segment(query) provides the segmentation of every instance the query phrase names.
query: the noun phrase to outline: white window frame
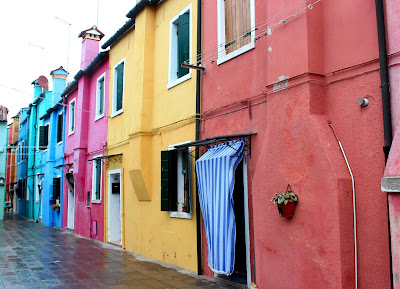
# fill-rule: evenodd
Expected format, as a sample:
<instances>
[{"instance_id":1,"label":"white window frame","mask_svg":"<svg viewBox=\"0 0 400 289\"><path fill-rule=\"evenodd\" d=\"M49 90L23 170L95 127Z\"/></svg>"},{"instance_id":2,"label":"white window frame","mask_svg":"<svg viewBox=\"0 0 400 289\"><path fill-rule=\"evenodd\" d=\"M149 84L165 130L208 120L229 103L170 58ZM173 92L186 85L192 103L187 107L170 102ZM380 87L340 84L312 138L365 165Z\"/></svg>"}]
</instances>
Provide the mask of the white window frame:
<instances>
[{"instance_id":1,"label":"white window frame","mask_svg":"<svg viewBox=\"0 0 400 289\"><path fill-rule=\"evenodd\" d=\"M191 3L181 11L173 18L170 21L170 26L169 49L169 59L168 76L168 80L167 89L170 89L175 86L189 79L191 79L192 75L192 69L189 69L189 73L179 78L178 79L176 74L178 67L177 68L176 51L178 49L177 44L177 28L175 23L179 16L189 11L189 59L193 58L192 57L192 5Z\"/></svg>"},{"instance_id":2,"label":"white window frame","mask_svg":"<svg viewBox=\"0 0 400 289\"><path fill-rule=\"evenodd\" d=\"M251 42L244 46L240 48L235 50L228 54L226 54L225 43L226 42L225 35L225 0L217 0L217 15L218 21L217 19L218 41L218 53L217 66L227 61L248 51L255 48L255 30L253 29L255 26L255 7L254 0L250 0L250 26L252 30L251 33Z\"/></svg>"},{"instance_id":3,"label":"white window frame","mask_svg":"<svg viewBox=\"0 0 400 289\"><path fill-rule=\"evenodd\" d=\"M192 219L192 213L190 213L179 211L169 211L169 216L172 218L191 219ZM186 141L184 142L178 143L171 145L168 146L168 150L175 150L175 146L186 144L192 142L190 141ZM178 193L177 200L178 202L183 201L179 199L179 191ZM183 184L177 184L177 187L183 187ZM190 189L193 198L192 186ZM179 167L177 169L179 172ZM178 208L179 210L179 206L180 206L179 204Z\"/></svg>"},{"instance_id":4,"label":"white window frame","mask_svg":"<svg viewBox=\"0 0 400 289\"><path fill-rule=\"evenodd\" d=\"M21 143L21 164L25 158L24 156L25 150L25 142L24 139Z\"/></svg>"},{"instance_id":5,"label":"white window frame","mask_svg":"<svg viewBox=\"0 0 400 289\"><path fill-rule=\"evenodd\" d=\"M61 141L56 143L58 144L56 145L61 145L63 141L64 129L65 125L64 124L64 117L63 119L63 126L62 124L63 129L63 133L61 137ZM56 129L57 128L56 137L57 139L58 133L58 128L59 130L58 125L58 117L57 120L57 125ZM63 118L63 111L62 111L57 115L62 115Z\"/></svg>"},{"instance_id":6,"label":"white window frame","mask_svg":"<svg viewBox=\"0 0 400 289\"><path fill-rule=\"evenodd\" d=\"M106 92L105 86L106 82L105 71L101 76L97 78L96 85L96 106L95 121L96 121L104 117L105 113L105 90ZM101 96L99 94L99 83L102 79L103 81L104 86L103 91L103 95ZM102 97L103 99L103 112L102 114L98 114L98 112L100 104L100 98Z\"/></svg>"},{"instance_id":7,"label":"white window frame","mask_svg":"<svg viewBox=\"0 0 400 289\"><path fill-rule=\"evenodd\" d=\"M114 117L122 113L123 111L124 106L124 102L125 96L124 98L125 88L125 84L126 84L125 80L126 64L125 57L118 62L118 63L114 65L113 70L113 92L112 109L112 113L111 117ZM116 99L117 89L117 82L116 71L116 67L122 63L124 63L123 81L122 98L122 107L120 110L116 111L116 107L117 103Z\"/></svg>"},{"instance_id":8,"label":"white window frame","mask_svg":"<svg viewBox=\"0 0 400 289\"><path fill-rule=\"evenodd\" d=\"M44 126L48 126L48 133L47 140L47 144L46 148L42 151L45 152L48 150L50 143L50 124L49 122L45 124L44 125Z\"/></svg>"},{"instance_id":9,"label":"white window frame","mask_svg":"<svg viewBox=\"0 0 400 289\"><path fill-rule=\"evenodd\" d=\"M94 195L95 189L95 174L96 170L95 165L96 164L95 159L92 163L92 192L91 203L96 203L100 204L102 200L103 186L103 164L101 158L100 160L101 169L100 180L100 199L95 199L95 193ZM100 157L103 155L99 155L95 157L93 158Z\"/></svg>"},{"instance_id":10,"label":"white window frame","mask_svg":"<svg viewBox=\"0 0 400 289\"><path fill-rule=\"evenodd\" d=\"M75 131L76 123L75 118L76 120L76 97L69 102L68 109L68 136L73 134ZM72 120L71 116L71 110L72 112L71 104L74 103L74 116ZM71 129L72 125L73 122L73 130Z\"/></svg>"}]
</instances>

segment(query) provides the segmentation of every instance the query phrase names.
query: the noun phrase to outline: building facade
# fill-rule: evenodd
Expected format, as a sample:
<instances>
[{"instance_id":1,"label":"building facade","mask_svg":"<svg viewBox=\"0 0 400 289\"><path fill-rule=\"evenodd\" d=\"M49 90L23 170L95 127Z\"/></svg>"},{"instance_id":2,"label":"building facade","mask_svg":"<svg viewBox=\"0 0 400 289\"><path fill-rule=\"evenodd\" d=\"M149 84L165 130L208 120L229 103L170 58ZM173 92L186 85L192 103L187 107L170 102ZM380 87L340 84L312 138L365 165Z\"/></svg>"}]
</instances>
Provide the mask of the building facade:
<instances>
[{"instance_id":1,"label":"building facade","mask_svg":"<svg viewBox=\"0 0 400 289\"><path fill-rule=\"evenodd\" d=\"M39 147L42 151L42 161L41 168L42 176L34 175L35 181L38 185L35 186L32 196L37 203L41 202L42 219L42 223L47 226L53 226L62 228L63 193L64 179L63 172L64 156L65 112L62 103L61 93L63 92L66 86L66 80L68 73L62 66L50 72L53 82L51 95L50 108L46 110L45 114L41 115L38 119L43 121L43 125L39 130ZM39 190L43 192L40 197Z\"/></svg>"},{"instance_id":2,"label":"building facade","mask_svg":"<svg viewBox=\"0 0 400 289\"><path fill-rule=\"evenodd\" d=\"M67 228L82 236L104 241L104 178L105 164L104 158L107 141L107 127L109 115L108 106L109 69L108 52L99 52L99 41L105 36L95 26L82 32L78 36L82 38L81 69L75 77L73 82L68 86L62 94L66 108L64 169L65 179L63 191L63 201L64 205L63 216L63 228Z\"/></svg>"},{"instance_id":3,"label":"building facade","mask_svg":"<svg viewBox=\"0 0 400 289\"><path fill-rule=\"evenodd\" d=\"M16 158L16 153L18 139L19 127L19 115L15 115L17 116L12 117L12 122L8 126L8 131L7 154L7 167L6 190L6 201L10 203L11 207L7 209L7 212L11 212L14 213L18 212L17 199L17 195L15 189L17 171Z\"/></svg>"},{"instance_id":4,"label":"building facade","mask_svg":"<svg viewBox=\"0 0 400 289\"><path fill-rule=\"evenodd\" d=\"M8 110L5 106L0 106L0 220L4 220L4 206L6 191L6 175L7 155L7 141L8 137L7 122L7 118Z\"/></svg>"},{"instance_id":5,"label":"building facade","mask_svg":"<svg viewBox=\"0 0 400 289\"><path fill-rule=\"evenodd\" d=\"M164 261L192 271L197 271L198 267L195 198L194 163L186 150L175 150L175 145L195 140L196 77L193 71L180 67L181 62L196 54L197 28L197 1L185 0L163 1L140 1L126 16L132 18L102 46L103 50L110 47L110 100L109 105L110 117L108 127L107 150L107 163L105 175L105 241L116 244L130 251L158 260ZM168 181L168 175L174 176Z\"/></svg>"},{"instance_id":6,"label":"building facade","mask_svg":"<svg viewBox=\"0 0 400 289\"><path fill-rule=\"evenodd\" d=\"M297 4L293 1L278 2L253 0L244 1L239 8L235 1L203 1L203 42L201 60L192 64L207 67L202 77L201 120L201 137L226 146L228 141L243 138L246 146L243 158L235 172L235 190L228 195L235 200L236 231L235 260L232 277L243 278L249 286L253 281L261 288L355 288L390 288L390 259L386 195L379 193L381 172L384 168L382 110L377 29L374 3L359 1L343 6L343 1L319 1ZM281 218L276 204L269 202L275 192L284 192L288 184L299 197L294 217L290 219ZM210 276L221 274L210 260L223 251L209 242L217 235L203 228L203 272ZM355 187L339 145L332 128L337 131L355 180ZM207 226L218 221L215 217L209 217ZM200 181L211 182L210 178L197 176ZM229 236L235 229L226 229ZM280 278L283 269L287 278ZM231 13L240 10L242 14ZM366 98L370 105L365 106Z\"/></svg>"},{"instance_id":7,"label":"building facade","mask_svg":"<svg viewBox=\"0 0 400 289\"><path fill-rule=\"evenodd\" d=\"M26 148L27 144L28 122L28 108L23 108L18 112L19 118L19 127L18 140L16 148L16 155L17 175L16 182L17 190L16 190L18 201L18 215L24 216L28 218L32 218L30 210L29 196L27 184L27 159L28 157Z\"/></svg>"}]
</instances>

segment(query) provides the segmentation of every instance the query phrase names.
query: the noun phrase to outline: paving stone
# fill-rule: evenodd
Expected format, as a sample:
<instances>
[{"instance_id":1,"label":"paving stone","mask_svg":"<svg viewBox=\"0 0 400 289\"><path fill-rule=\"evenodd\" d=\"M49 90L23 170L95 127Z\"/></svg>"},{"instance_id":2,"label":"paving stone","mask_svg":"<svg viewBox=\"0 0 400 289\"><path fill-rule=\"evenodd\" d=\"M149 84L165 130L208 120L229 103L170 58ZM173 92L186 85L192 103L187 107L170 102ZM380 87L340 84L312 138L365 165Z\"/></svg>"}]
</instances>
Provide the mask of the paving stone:
<instances>
[{"instance_id":1,"label":"paving stone","mask_svg":"<svg viewBox=\"0 0 400 289\"><path fill-rule=\"evenodd\" d=\"M176 270L154 263L137 259L129 252L116 248L107 247L100 242L79 237L71 233L57 229L46 227L39 223L30 222L21 217L5 215L5 219L0 225L0 283L0 289L9 288L15 289L22 288L34 289L39 288L77 288L81 289L106 288L122 289L126 288L147 289L221 288L244 288L246 287L221 280L181 273Z\"/></svg>"}]
</instances>

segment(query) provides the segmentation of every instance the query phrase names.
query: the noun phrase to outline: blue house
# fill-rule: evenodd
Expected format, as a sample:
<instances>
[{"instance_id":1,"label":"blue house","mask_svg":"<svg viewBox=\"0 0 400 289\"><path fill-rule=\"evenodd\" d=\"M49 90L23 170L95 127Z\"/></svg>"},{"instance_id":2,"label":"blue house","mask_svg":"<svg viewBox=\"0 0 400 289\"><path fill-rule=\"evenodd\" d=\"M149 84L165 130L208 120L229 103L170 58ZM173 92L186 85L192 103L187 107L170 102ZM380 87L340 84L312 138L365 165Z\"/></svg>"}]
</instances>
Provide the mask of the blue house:
<instances>
[{"instance_id":1,"label":"blue house","mask_svg":"<svg viewBox=\"0 0 400 289\"><path fill-rule=\"evenodd\" d=\"M64 90L66 86L67 71L60 67L50 73L53 79L53 90L51 94L51 106L45 113L40 116L39 120L43 121L43 125L39 128L39 149L41 152L41 171L43 175L43 181L41 182L42 196L42 208L41 206L43 224L47 226L54 226L62 228L62 203L64 160L64 146L65 132L64 127L65 119L64 106L62 102L61 94Z\"/></svg>"},{"instance_id":2,"label":"blue house","mask_svg":"<svg viewBox=\"0 0 400 289\"><path fill-rule=\"evenodd\" d=\"M27 176L28 152L27 148L28 144L28 125L29 121L28 112L29 108L23 108L18 112L19 118L19 127L18 140L16 148L17 152L16 154L17 176L17 189L16 189L18 200L18 215L24 216L28 218L33 218L29 211L29 202L33 203L27 186Z\"/></svg>"}]
</instances>

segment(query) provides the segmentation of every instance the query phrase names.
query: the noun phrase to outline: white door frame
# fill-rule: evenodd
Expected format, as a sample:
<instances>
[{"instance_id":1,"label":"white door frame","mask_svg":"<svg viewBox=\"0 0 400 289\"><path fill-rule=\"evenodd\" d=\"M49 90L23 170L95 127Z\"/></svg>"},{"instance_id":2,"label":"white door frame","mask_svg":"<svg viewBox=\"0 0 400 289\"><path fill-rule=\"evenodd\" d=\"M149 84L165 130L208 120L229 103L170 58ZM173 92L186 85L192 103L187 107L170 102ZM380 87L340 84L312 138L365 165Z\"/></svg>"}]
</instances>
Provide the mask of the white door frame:
<instances>
[{"instance_id":1,"label":"white door frame","mask_svg":"<svg viewBox=\"0 0 400 289\"><path fill-rule=\"evenodd\" d=\"M110 207L111 209L110 203L112 191L111 180L111 175L119 174L120 178L119 177L120 183L120 210L121 230L121 238L120 236L121 242L121 246L122 244L122 239L123 241L122 234L123 236L122 219L122 210L123 202L122 204L123 195L122 197L123 191L123 187L122 170L120 169L114 169L116 170L112 170L108 171L108 197L107 195L108 201L108 238L108 242L110 242L110 226L111 214Z\"/></svg>"},{"instance_id":2,"label":"white door frame","mask_svg":"<svg viewBox=\"0 0 400 289\"><path fill-rule=\"evenodd\" d=\"M75 193L73 192L67 187L68 195L67 200L68 204L67 215L67 228L72 230L74 229L75 205ZM71 210L71 205L70 200L71 202L70 194L72 194L72 202L73 207L72 216L70 216Z\"/></svg>"}]
</instances>

